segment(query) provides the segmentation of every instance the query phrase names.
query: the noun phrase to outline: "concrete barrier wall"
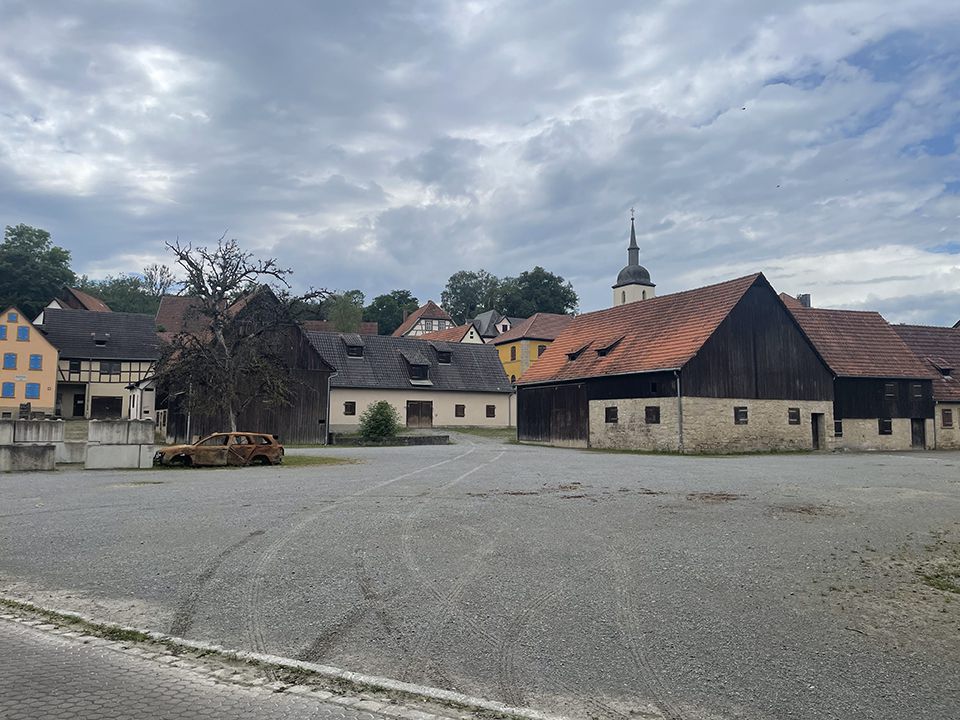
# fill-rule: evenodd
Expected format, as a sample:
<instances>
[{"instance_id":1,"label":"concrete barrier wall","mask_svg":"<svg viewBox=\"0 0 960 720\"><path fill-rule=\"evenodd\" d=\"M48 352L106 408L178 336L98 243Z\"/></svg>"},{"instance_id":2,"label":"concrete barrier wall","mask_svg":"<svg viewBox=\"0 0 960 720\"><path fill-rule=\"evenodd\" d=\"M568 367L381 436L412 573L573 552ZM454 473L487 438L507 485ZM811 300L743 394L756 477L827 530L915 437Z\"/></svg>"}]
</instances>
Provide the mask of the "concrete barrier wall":
<instances>
[{"instance_id":1,"label":"concrete barrier wall","mask_svg":"<svg viewBox=\"0 0 960 720\"><path fill-rule=\"evenodd\" d=\"M86 458L87 444L85 441L66 441L64 442L55 444L55 459L56 463L73 464L84 463Z\"/></svg>"},{"instance_id":2,"label":"concrete barrier wall","mask_svg":"<svg viewBox=\"0 0 960 720\"><path fill-rule=\"evenodd\" d=\"M13 443L51 443L64 442L64 422L60 420L15 420L14 425Z\"/></svg>"},{"instance_id":3,"label":"concrete barrier wall","mask_svg":"<svg viewBox=\"0 0 960 720\"><path fill-rule=\"evenodd\" d=\"M55 466L55 445L0 445L0 471L7 472L15 472L45 470L53 470Z\"/></svg>"},{"instance_id":4,"label":"concrete barrier wall","mask_svg":"<svg viewBox=\"0 0 960 720\"><path fill-rule=\"evenodd\" d=\"M150 420L90 420L88 428L88 442L106 445L131 445L152 444L154 440L154 422Z\"/></svg>"},{"instance_id":5,"label":"concrete barrier wall","mask_svg":"<svg viewBox=\"0 0 960 720\"><path fill-rule=\"evenodd\" d=\"M4 446L13 444L15 425L15 421L11 420L0 420L0 445Z\"/></svg>"},{"instance_id":6,"label":"concrete barrier wall","mask_svg":"<svg viewBox=\"0 0 960 720\"><path fill-rule=\"evenodd\" d=\"M137 468L151 468L155 449L155 445L145 445L125 444L121 445L109 444L90 444L86 446L85 469L114 469Z\"/></svg>"}]
</instances>

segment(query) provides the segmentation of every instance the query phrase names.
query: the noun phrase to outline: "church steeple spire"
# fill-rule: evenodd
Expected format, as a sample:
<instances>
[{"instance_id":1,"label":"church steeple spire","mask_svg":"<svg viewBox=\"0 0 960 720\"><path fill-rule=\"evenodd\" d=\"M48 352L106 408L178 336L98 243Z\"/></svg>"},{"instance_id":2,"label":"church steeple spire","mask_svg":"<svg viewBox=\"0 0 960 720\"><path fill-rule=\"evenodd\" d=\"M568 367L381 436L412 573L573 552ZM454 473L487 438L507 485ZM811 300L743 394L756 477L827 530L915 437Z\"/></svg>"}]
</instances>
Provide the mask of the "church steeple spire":
<instances>
[{"instance_id":1,"label":"church steeple spire","mask_svg":"<svg viewBox=\"0 0 960 720\"><path fill-rule=\"evenodd\" d=\"M630 243L628 247L628 266L635 266L639 265L639 248L636 239L634 215L634 209L631 207L630 220L631 227L630 230Z\"/></svg>"},{"instance_id":2,"label":"church steeple spire","mask_svg":"<svg viewBox=\"0 0 960 720\"><path fill-rule=\"evenodd\" d=\"M630 241L628 247L628 264L621 270L613 287L613 302L615 306L655 297L655 285L651 282L649 272L639 262L639 248L636 237L635 220L635 212L631 207L630 218Z\"/></svg>"}]
</instances>

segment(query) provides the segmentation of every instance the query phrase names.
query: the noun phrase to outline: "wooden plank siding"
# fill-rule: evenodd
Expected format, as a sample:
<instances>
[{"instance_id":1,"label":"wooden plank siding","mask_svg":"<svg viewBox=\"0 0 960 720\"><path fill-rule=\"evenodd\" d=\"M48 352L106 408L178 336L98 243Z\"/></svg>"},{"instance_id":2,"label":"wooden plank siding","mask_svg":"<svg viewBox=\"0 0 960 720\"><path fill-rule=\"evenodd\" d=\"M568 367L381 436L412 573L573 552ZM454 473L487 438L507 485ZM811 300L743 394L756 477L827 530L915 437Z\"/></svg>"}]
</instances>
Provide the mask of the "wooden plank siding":
<instances>
[{"instance_id":1,"label":"wooden plank siding","mask_svg":"<svg viewBox=\"0 0 960 720\"><path fill-rule=\"evenodd\" d=\"M837 378L835 382L834 409L835 420L850 419L897 418L934 418L934 406L932 380L853 378ZM887 385L893 385L893 397L888 396ZM916 397L916 390L919 390L920 397Z\"/></svg>"},{"instance_id":2,"label":"wooden plank siding","mask_svg":"<svg viewBox=\"0 0 960 720\"><path fill-rule=\"evenodd\" d=\"M552 443L561 445L586 446L588 442L589 430L588 400L584 383L570 383L566 384L538 387L521 387L518 391L518 438L523 441Z\"/></svg>"},{"instance_id":3,"label":"wooden plank siding","mask_svg":"<svg viewBox=\"0 0 960 720\"><path fill-rule=\"evenodd\" d=\"M755 283L704 344L698 354L684 366L682 374L682 395L699 397L760 399L830 400L833 396L832 375L801 331L793 318L768 286Z\"/></svg>"}]
</instances>

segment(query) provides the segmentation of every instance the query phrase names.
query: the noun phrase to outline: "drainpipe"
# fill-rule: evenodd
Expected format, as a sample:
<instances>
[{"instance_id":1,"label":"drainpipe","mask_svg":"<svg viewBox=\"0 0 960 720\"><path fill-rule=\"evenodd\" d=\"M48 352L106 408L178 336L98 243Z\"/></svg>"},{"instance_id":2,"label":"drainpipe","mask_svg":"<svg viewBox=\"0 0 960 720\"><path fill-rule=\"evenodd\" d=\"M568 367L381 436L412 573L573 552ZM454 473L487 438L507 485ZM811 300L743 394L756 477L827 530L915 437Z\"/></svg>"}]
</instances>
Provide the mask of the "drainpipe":
<instances>
[{"instance_id":1,"label":"drainpipe","mask_svg":"<svg viewBox=\"0 0 960 720\"><path fill-rule=\"evenodd\" d=\"M339 373L335 371L328 376L327 383L326 413L325 426L324 445L329 445L331 437L331 409L332 405L331 400L331 379Z\"/></svg>"},{"instance_id":2,"label":"drainpipe","mask_svg":"<svg viewBox=\"0 0 960 720\"><path fill-rule=\"evenodd\" d=\"M683 410L681 388L681 381L680 370L678 369L673 371L676 379L677 389L678 426L678 449L679 453L684 454L683 420Z\"/></svg>"}]
</instances>

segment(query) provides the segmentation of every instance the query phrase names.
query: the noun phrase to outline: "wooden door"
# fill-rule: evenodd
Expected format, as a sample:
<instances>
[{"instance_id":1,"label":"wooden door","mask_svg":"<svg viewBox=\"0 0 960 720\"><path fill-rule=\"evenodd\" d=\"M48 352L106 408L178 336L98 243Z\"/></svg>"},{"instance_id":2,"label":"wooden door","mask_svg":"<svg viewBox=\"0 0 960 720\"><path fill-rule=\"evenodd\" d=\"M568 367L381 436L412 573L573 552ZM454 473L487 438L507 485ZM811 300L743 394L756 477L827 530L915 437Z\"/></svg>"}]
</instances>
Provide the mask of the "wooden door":
<instances>
[{"instance_id":1,"label":"wooden door","mask_svg":"<svg viewBox=\"0 0 960 720\"><path fill-rule=\"evenodd\" d=\"M432 428L433 408L432 401L408 401L406 406L407 412L407 427L414 428Z\"/></svg>"},{"instance_id":2,"label":"wooden door","mask_svg":"<svg viewBox=\"0 0 960 720\"><path fill-rule=\"evenodd\" d=\"M824 422L824 415L821 413L812 413L811 416L812 440L812 446L814 450L818 450L822 449L822 439L825 431Z\"/></svg>"},{"instance_id":3,"label":"wooden door","mask_svg":"<svg viewBox=\"0 0 960 720\"><path fill-rule=\"evenodd\" d=\"M911 444L914 449L925 449L925 424L923 418L913 418L911 421Z\"/></svg>"}]
</instances>

